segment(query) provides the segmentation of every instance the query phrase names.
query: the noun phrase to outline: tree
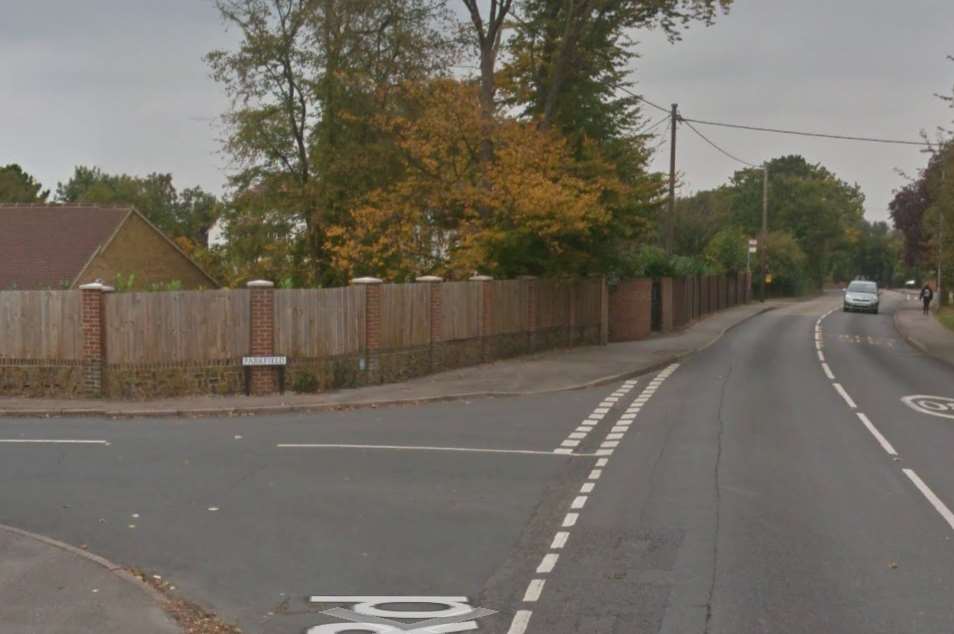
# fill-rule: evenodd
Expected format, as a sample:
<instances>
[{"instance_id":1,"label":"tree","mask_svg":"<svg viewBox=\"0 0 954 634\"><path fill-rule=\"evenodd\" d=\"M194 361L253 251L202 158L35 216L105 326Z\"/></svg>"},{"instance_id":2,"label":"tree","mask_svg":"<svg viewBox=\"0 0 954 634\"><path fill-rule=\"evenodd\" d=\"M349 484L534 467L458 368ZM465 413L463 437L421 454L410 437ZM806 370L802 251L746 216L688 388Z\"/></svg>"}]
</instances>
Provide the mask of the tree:
<instances>
[{"instance_id":1,"label":"tree","mask_svg":"<svg viewBox=\"0 0 954 634\"><path fill-rule=\"evenodd\" d=\"M514 20L514 36L510 46L512 60L507 71L513 101L523 104L527 113L540 120L543 126L556 125L566 132L582 133L594 138L616 138L635 122L636 100L630 96L620 98L617 92L628 85L626 78L634 54L631 33L639 29L660 28L673 40L678 40L681 28L696 20L711 24L720 8L727 11L733 0L523 0L518 8L519 19Z\"/></svg>"},{"instance_id":2,"label":"tree","mask_svg":"<svg viewBox=\"0 0 954 634\"><path fill-rule=\"evenodd\" d=\"M212 51L207 57L214 78L225 86L233 105L225 117L227 151L239 167L230 180L238 196L254 188L264 216L285 215L284 223L305 227L299 238L305 242L301 267L296 274L300 283L329 283L342 280L331 266L325 228L341 222L356 200L388 179L387 159L368 125L374 113L392 108L393 88L401 82L430 76L448 67L454 46L441 27L447 17L439 0L218 0L217 5L227 25L238 29L242 38L235 51Z\"/></svg>"},{"instance_id":3,"label":"tree","mask_svg":"<svg viewBox=\"0 0 954 634\"><path fill-rule=\"evenodd\" d=\"M7 203L45 203L50 192L42 189L42 185L17 164L10 164L0 167L0 202Z\"/></svg>"},{"instance_id":4,"label":"tree","mask_svg":"<svg viewBox=\"0 0 954 634\"><path fill-rule=\"evenodd\" d=\"M738 226L728 226L718 231L708 243L705 250L706 261L717 270L729 272L737 272L746 270L748 242L747 236Z\"/></svg>"},{"instance_id":5,"label":"tree","mask_svg":"<svg viewBox=\"0 0 954 634\"><path fill-rule=\"evenodd\" d=\"M174 238L183 237L195 246L208 247L209 233L222 212L222 205L216 197L195 186L178 193L174 185L172 175L155 173L140 177L123 174L109 174L96 167L77 166L68 182L58 184L56 197L59 202L116 205L126 205L134 207L166 234Z\"/></svg>"},{"instance_id":6,"label":"tree","mask_svg":"<svg viewBox=\"0 0 954 634\"><path fill-rule=\"evenodd\" d=\"M821 288L826 277L830 273L833 253L839 249L847 247L853 238L853 230L862 219L864 211L864 196L858 186L845 183L820 164L810 164L802 156L786 156L769 161L769 226L787 231L796 239L807 260L809 278L817 288ZM743 170L735 174L732 180L734 221L751 235L755 235L761 228L763 176L761 170Z\"/></svg>"},{"instance_id":7,"label":"tree","mask_svg":"<svg viewBox=\"0 0 954 634\"><path fill-rule=\"evenodd\" d=\"M585 163L576 162L563 136L511 118L497 118L492 128L495 159L489 166L479 155L485 129L479 104L479 88L449 79L406 85L407 102L413 106L404 114L379 117L381 129L394 137L402 155L402 177L389 186L371 192L346 223L328 230L334 239L335 265L354 275L372 272L399 280L425 273L440 273L460 278L477 270L506 277L522 274L583 273L597 269L595 244L610 230L612 219L605 202L626 193L625 187L596 156Z\"/></svg>"}]
</instances>

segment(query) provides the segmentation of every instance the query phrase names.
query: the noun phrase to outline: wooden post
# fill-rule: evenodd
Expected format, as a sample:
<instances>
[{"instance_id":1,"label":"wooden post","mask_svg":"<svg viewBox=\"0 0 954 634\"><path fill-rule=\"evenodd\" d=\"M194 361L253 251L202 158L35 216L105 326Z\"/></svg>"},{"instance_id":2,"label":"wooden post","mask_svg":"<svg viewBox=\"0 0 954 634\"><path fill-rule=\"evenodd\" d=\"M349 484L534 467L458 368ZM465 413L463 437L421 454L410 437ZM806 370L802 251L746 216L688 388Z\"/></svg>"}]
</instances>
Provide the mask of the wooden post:
<instances>
[{"instance_id":1,"label":"wooden post","mask_svg":"<svg viewBox=\"0 0 954 634\"><path fill-rule=\"evenodd\" d=\"M475 275L470 278L470 281L479 284L480 292L480 305L478 322L479 326L479 335L481 343L481 355L483 361L489 361L493 356L492 346L489 340L492 321L493 309L493 277L485 275Z\"/></svg>"},{"instance_id":2,"label":"wooden post","mask_svg":"<svg viewBox=\"0 0 954 634\"><path fill-rule=\"evenodd\" d=\"M442 290L441 286L444 280L438 276L422 276L416 278L416 282L421 283L428 284L430 297L429 306L429 311L430 333L429 340L430 348L429 352L431 371L437 370L438 363L435 362L434 345L440 341L442 328Z\"/></svg>"}]
</instances>

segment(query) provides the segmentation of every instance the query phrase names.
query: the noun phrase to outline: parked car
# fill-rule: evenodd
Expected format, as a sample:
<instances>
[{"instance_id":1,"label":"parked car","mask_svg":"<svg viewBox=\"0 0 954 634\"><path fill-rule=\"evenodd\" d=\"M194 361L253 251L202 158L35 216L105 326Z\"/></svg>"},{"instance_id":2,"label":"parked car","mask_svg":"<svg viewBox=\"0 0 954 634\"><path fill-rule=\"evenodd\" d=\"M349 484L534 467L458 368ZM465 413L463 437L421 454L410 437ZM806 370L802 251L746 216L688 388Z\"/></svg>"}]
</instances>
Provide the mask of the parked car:
<instances>
[{"instance_id":1,"label":"parked car","mask_svg":"<svg viewBox=\"0 0 954 634\"><path fill-rule=\"evenodd\" d=\"M880 293L876 283L869 281L861 281L857 280L850 283L844 293L844 299L843 308L844 312L870 312L876 314L879 312L879 297Z\"/></svg>"}]
</instances>

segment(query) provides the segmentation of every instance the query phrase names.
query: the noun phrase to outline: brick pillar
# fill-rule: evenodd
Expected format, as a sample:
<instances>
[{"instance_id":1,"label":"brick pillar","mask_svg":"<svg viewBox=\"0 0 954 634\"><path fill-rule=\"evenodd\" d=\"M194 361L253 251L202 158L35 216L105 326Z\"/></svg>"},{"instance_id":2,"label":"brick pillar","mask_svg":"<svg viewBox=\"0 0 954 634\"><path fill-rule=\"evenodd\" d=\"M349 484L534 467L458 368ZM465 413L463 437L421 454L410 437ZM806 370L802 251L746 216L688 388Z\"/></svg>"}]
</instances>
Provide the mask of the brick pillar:
<instances>
[{"instance_id":1,"label":"brick pillar","mask_svg":"<svg viewBox=\"0 0 954 634\"><path fill-rule=\"evenodd\" d=\"M526 285L527 299L527 322L528 344L528 351L532 352L536 350L537 345L538 315L539 308L538 303L538 296L537 277L529 275L523 275L518 278Z\"/></svg>"},{"instance_id":2,"label":"brick pillar","mask_svg":"<svg viewBox=\"0 0 954 634\"><path fill-rule=\"evenodd\" d=\"M490 341L492 322L492 317L494 308L493 303L493 277L484 275L473 275L469 281L479 284L480 292L479 335L481 342L481 349L482 359L485 361L491 360L494 355L494 349L493 342Z\"/></svg>"},{"instance_id":3,"label":"brick pillar","mask_svg":"<svg viewBox=\"0 0 954 634\"><path fill-rule=\"evenodd\" d=\"M83 369L84 391L87 396L95 398L104 396L104 386L103 382L106 353L105 322L105 294L114 289L97 282L80 286L81 294L81 326L83 337L83 355L84 365Z\"/></svg>"},{"instance_id":4,"label":"brick pillar","mask_svg":"<svg viewBox=\"0 0 954 634\"><path fill-rule=\"evenodd\" d=\"M600 345L607 345L609 341L609 290L607 276L601 276L600 297Z\"/></svg>"},{"instance_id":5,"label":"brick pillar","mask_svg":"<svg viewBox=\"0 0 954 634\"><path fill-rule=\"evenodd\" d=\"M661 328L662 332L671 332L674 328L674 304L673 279L670 277L662 277L660 281L662 320Z\"/></svg>"},{"instance_id":6,"label":"brick pillar","mask_svg":"<svg viewBox=\"0 0 954 634\"><path fill-rule=\"evenodd\" d=\"M366 294L365 323L365 348L363 357L360 361L361 367L367 374L368 383L378 383L381 379L380 365L381 335L381 292L382 280L374 277L363 277L351 280L351 284L363 286Z\"/></svg>"},{"instance_id":7,"label":"brick pillar","mask_svg":"<svg viewBox=\"0 0 954 634\"><path fill-rule=\"evenodd\" d=\"M250 356L274 356L274 283L266 280L255 280L247 283L250 294ZM256 396L275 394L278 390L278 368L271 366L252 366L249 370L250 374L249 389L251 395Z\"/></svg>"},{"instance_id":8,"label":"brick pillar","mask_svg":"<svg viewBox=\"0 0 954 634\"><path fill-rule=\"evenodd\" d=\"M441 340L442 322L442 299L441 286L443 278L436 276L422 276L416 278L416 282L429 285L429 312L430 334L429 340L430 346L429 354L430 358L431 371L435 371L442 365L435 353L435 345Z\"/></svg>"}]
</instances>

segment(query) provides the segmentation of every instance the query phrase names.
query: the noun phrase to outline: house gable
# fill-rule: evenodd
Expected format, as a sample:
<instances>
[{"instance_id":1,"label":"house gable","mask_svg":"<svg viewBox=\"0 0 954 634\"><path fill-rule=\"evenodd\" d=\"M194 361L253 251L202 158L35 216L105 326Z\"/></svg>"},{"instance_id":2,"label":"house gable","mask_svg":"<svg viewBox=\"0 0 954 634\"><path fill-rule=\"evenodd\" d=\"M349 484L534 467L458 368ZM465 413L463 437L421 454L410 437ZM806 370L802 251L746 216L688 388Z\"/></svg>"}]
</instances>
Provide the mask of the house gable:
<instances>
[{"instance_id":1,"label":"house gable","mask_svg":"<svg viewBox=\"0 0 954 634\"><path fill-rule=\"evenodd\" d=\"M165 285L175 281L181 283L183 289L217 288L218 284L204 272L169 239L137 212L131 211L125 220L118 228L112 238L100 247L74 282L74 287L99 279L109 284L116 285L120 277L127 283L132 275L132 289L145 289L155 285Z\"/></svg>"}]
</instances>

